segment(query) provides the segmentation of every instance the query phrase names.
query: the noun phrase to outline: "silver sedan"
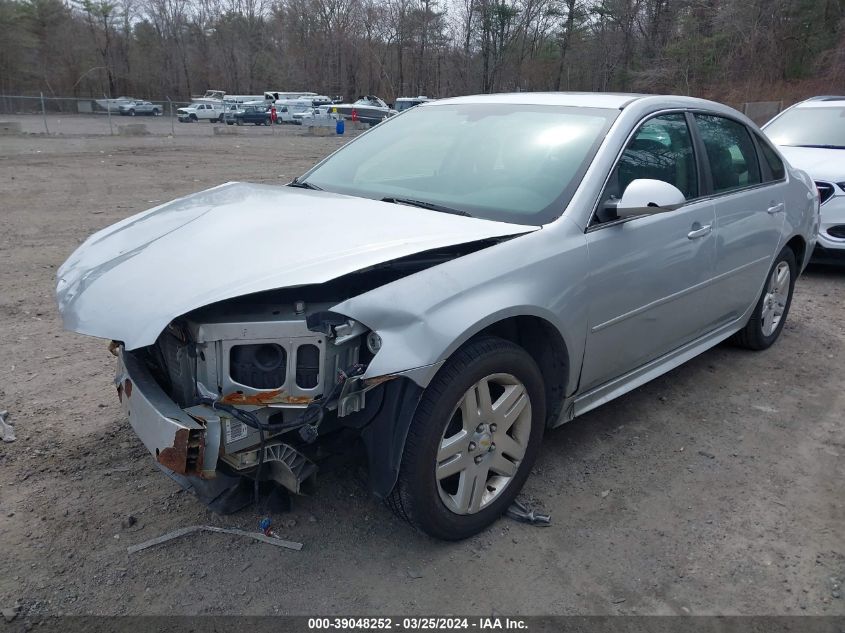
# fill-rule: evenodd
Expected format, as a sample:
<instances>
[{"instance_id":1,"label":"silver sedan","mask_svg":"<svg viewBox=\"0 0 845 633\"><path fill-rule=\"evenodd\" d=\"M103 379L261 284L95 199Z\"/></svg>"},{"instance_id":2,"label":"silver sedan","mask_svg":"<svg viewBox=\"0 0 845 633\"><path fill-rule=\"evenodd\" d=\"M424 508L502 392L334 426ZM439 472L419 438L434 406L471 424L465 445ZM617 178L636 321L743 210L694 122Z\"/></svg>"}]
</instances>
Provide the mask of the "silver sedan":
<instances>
[{"instance_id":1,"label":"silver sedan","mask_svg":"<svg viewBox=\"0 0 845 633\"><path fill-rule=\"evenodd\" d=\"M751 121L726 106L693 98L597 94L522 94L454 98L421 104L363 134L285 187L229 183L150 209L91 236L58 271L58 302L66 328L107 339L118 360L117 391L130 423L160 465L222 512L248 502L232 492L244 481L272 481L297 494L307 487L327 453L360 443L368 460L371 491L411 524L441 539L460 539L481 531L512 505L537 456L545 428L558 426L670 370L726 339L756 351L772 346L785 325L795 282L814 249L819 219L819 196L809 176L790 167Z\"/></svg>"}]
</instances>

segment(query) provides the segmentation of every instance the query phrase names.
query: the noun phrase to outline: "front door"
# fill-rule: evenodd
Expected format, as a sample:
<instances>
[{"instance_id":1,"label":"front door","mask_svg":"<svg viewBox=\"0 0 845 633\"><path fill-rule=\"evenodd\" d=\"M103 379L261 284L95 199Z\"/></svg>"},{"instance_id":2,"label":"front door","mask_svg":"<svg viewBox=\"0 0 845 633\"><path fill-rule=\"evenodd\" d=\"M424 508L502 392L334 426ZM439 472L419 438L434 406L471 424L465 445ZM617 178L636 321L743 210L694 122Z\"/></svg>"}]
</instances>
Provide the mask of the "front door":
<instances>
[{"instance_id":1,"label":"front door","mask_svg":"<svg viewBox=\"0 0 845 633\"><path fill-rule=\"evenodd\" d=\"M600 222L596 218L588 229L587 240L590 271L589 286L589 327L580 387L584 391L626 373L694 339L703 332L705 323L713 317L708 285L714 274L715 240L712 230L715 221L713 201L699 197L699 172L686 114L671 113L653 117L642 124L619 159L600 202L619 196L630 182L639 178L657 179L669 182L683 192L688 202L678 210L619 221Z\"/></svg>"}]
</instances>

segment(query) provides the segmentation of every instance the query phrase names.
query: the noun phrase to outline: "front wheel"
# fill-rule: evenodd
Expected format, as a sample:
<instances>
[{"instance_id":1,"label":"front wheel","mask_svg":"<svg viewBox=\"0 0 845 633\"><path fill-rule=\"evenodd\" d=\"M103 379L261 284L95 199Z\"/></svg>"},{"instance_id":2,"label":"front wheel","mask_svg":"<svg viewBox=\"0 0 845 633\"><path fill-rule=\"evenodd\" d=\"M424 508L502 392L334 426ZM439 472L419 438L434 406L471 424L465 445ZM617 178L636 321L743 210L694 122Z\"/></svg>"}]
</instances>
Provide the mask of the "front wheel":
<instances>
[{"instance_id":1,"label":"front wheel","mask_svg":"<svg viewBox=\"0 0 845 633\"><path fill-rule=\"evenodd\" d=\"M158 116L160 115L160 111L159 110L154 108L152 111L152 115L154 116Z\"/></svg>"},{"instance_id":2,"label":"front wheel","mask_svg":"<svg viewBox=\"0 0 845 633\"><path fill-rule=\"evenodd\" d=\"M797 264L792 248L786 247L777 256L771 268L761 296L746 326L732 337L732 341L742 347L753 350L762 350L768 348L776 341L784 326L791 304L797 272Z\"/></svg>"},{"instance_id":3,"label":"front wheel","mask_svg":"<svg viewBox=\"0 0 845 633\"><path fill-rule=\"evenodd\" d=\"M408 432L397 482L386 502L396 514L430 535L445 540L459 540L474 535L495 521L510 505L524 484L538 453L545 422L545 405L543 380L536 363L524 349L506 340L494 337L484 337L469 342L447 362L424 392Z\"/></svg>"}]
</instances>

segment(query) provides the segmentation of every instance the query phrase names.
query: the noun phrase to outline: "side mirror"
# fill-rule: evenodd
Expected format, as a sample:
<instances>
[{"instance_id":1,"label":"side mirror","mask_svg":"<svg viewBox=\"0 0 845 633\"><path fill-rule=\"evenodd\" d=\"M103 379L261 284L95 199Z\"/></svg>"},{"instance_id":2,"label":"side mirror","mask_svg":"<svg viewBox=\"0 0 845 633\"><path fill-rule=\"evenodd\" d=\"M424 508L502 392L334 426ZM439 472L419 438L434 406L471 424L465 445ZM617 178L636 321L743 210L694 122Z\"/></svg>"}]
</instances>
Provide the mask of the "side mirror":
<instances>
[{"instance_id":1,"label":"side mirror","mask_svg":"<svg viewBox=\"0 0 845 633\"><path fill-rule=\"evenodd\" d=\"M663 181L651 179L635 179L627 186L621 198L617 200L611 200L605 203L603 213L608 219L621 219L638 216L656 214L676 210L685 204L686 200L684 194L673 185Z\"/></svg>"}]
</instances>

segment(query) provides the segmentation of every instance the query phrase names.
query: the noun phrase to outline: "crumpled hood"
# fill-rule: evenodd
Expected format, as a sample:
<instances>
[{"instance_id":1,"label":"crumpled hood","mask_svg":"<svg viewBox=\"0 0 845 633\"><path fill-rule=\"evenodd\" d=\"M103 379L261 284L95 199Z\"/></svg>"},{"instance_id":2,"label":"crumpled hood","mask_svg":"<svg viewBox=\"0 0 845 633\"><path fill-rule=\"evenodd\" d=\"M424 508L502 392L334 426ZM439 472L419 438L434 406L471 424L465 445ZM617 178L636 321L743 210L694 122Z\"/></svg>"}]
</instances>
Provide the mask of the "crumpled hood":
<instances>
[{"instance_id":1,"label":"crumpled hood","mask_svg":"<svg viewBox=\"0 0 845 633\"><path fill-rule=\"evenodd\" d=\"M845 181L845 150L818 148L810 148L787 146L778 146L779 150L793 167L803 170L814 180L819 180L837 183Z\"/></svg>"},{"instance_id":2,"label":"crumpled hood","mask_svg":"<svg viewBox=\"0 0 845 633\"><path fill-rule=\"evenodd\" d=\"M90 236L60 268L57 274L57 300L65 328L84 334L123 341L129 350L151 344L172 319L197 308L226 299L271 289L321 283L377 264L424 251L483 239L527 233L538 228L440 213L412 207L329 193L279 186L229 183L164 204L126 219Z\"/></svg>"}]
</instances>

